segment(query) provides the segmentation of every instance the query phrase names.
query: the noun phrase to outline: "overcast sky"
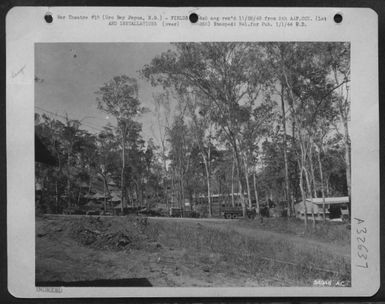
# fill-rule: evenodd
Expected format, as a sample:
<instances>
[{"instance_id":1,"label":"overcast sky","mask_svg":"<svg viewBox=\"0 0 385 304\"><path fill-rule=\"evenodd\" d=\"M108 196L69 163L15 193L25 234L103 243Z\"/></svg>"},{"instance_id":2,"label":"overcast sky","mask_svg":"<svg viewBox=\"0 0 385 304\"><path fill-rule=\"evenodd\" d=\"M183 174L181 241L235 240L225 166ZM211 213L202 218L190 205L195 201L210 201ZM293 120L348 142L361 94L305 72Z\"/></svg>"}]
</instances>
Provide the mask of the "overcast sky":
<instances>
[{"instance_id":1,"label":"overcast sky","mask_svg":"<svg viewBox=\"0 0 385 304\"><path fill-rule=\"evenodd\" d=\"M148 107L151 111L154 109L152 95L156 91L147 81L140 79L138 71L147 64L157 55L173 47L167 43L43 43L38 43L35 48L35 75L41 81L35 82L35 112L43 113L42 109L62 115L68 114L68 118L82 120L84 128L91 132L95 132L109 122L115 124L115 119L98 110L95 92L106 82L116 76L125 74L138 79L140 100L144 106ZM143 124L143 136L146 140L154 136L153 132L158 129L150 126L155 123L155 114L151 112L139 119Z\"/></svg>"}]
</instances>

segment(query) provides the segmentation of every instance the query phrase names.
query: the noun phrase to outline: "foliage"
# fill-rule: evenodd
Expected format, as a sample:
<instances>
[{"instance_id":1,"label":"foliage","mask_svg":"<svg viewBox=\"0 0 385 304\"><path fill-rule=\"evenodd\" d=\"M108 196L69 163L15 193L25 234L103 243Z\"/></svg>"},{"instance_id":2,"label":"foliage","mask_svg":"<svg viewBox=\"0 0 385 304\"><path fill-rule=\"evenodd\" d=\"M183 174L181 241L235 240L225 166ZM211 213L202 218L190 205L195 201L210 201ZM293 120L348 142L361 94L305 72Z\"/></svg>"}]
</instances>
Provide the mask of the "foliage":
<instances>
[{"instance_id":1,"label":"foliage","mask_svg":"<svg viewBox=\"0 0 385 304\"><path fill-rule=\"evenodd\" d=\"M96 93L97 108L115 117L117 123L105 127L97 135L84 131L80 121L68 119L60 121L44 115L36 117L36 132L59 162L59 167L53 168L37 164L36 178L44 184L45 202L56 201L43 208L58 211L76 204L85 192L81 184L90 184L99 176L107 184L112 180L120 189L122 199L129 204L150 207L162 203L187 208L189 202L192 209L199 197L206 197L210 205L213 194L230 194L239 192L245 213L247 200L249 207L260 200L263 205L270 199L277 202L287 200L300 201L306 197L350 195L350 140L348 126L350 115L350 47L348 43L297 43L204 42L200 43L174 43L169 51L156 55L139 73L159 90L153 97L155 106L152 114L158 125L154 140L144 140L142 125L137 119L148 110L142 106L137 79L126 75L116 76L100 87Z\"/></svg>"}]
</instances>

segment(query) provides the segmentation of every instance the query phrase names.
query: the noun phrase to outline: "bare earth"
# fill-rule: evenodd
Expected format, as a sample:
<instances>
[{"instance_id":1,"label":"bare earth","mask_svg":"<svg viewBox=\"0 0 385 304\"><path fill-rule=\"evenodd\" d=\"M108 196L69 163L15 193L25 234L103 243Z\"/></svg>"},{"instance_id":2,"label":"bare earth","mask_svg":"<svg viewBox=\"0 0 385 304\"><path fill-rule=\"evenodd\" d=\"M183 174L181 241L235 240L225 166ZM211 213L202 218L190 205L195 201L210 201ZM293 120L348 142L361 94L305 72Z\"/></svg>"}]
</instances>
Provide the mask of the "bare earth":
<instances>
[{"instance_id":1,"label":"bare earth","mask_svg":"<svg viewBox=\"0 0 385 304\"><path fill-rule=\"evenodd\" d=\"M250 269L228 260L222 255L217 252L198 248L194 250L174 245L165 233L160 232L157 239L146 238L122 243L121 235L113 242L115 234L107 235L104 243L86 239L83 236L87 229L74 230L74 223L81 225L91 217L71 216L45 216L36 220L36 281L66 281L64 282L106 279L146 278L154 286L198 286L203 287L218 286L295 286L299 283L293 278L291 282L290 275L283 277L279 275L262 276L257 273L250 273ZM207 219L157 218L149 218L147 225L156 230L163 225L186 225L190 231L194 229L227 232L235 231L239 234L248 239L266 242L286 242L304 249L315 250L340 257L350 263L350 248L347 244L341 245L305 238L297 235L287 234L240 226L237 220ZM94 227L101 227L91 233L101 235L110 231L120 231L121 225L125 225L125 218L103 217L96 220L92 219ZM139 226L134 226L127 228L131 231Z\"/></svg>"}]
</instances>

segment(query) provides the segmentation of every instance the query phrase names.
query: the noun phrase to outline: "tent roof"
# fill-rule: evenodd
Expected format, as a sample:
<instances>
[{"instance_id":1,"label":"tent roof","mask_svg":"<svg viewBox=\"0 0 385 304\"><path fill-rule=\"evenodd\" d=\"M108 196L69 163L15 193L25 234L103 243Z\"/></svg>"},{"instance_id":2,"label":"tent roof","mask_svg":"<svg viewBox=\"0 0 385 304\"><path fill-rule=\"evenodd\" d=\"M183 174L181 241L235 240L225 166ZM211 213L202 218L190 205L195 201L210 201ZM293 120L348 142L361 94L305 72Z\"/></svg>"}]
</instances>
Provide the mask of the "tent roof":
<instances>
[{"instance_id":1,"label":"tent roof","mask_svg":"<svg viewBox=\"0 0 385 304\"><path fill-rule=\"evenodd\" d=\"M116 202L121 201L121 198L117 196L113 196L111 200L112 202Z\"/></svg>"},{"instance_id":2,"label":"tent roof","mask_svg":"<svg viewBox=\"0 0 385 304\"><path fill-rule=\"evenodd\" d=\"M111 186L116 186L116 183L112 180L108 182L108 185Z\"/></svg>"},{"instance_id":3,"label":"tent roof","mask_svg":"<svg viewBox=\"0 0 385 304\"><path fill-rule=\"evenodd\" d=\"M349 197L347 196L343 197L333 197L325 198L325 203L330 204L344 204L349 203ZM313 203L318 205L319 204L323 204L323 199L321 198L313 198ZM306 200L310 202L310 199L308 199Z\"/></svg>"},{"instance_id":4,"label":"tent roof","mask_svg":"<svg viewBox=\"0 0 385 304\"><path fill-rule=\"evenodd\" d=\"M93 194L93 198L98 199L106 197L108 197L108 193L105 197L105 195L98 192L94 195Z\"/></svg>"}]
</instances>

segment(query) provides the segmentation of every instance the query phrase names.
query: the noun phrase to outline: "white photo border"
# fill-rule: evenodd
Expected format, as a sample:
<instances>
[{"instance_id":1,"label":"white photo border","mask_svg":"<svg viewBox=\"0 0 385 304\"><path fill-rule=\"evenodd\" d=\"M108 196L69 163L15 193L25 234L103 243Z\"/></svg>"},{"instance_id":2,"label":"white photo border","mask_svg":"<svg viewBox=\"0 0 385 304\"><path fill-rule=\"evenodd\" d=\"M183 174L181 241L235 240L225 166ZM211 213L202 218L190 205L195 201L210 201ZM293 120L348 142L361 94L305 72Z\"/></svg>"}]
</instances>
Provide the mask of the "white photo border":
<instances>
[{"instance_id":1,"label":"white photo border","mask_svg":"<svg viewBox=\"0 0 385 304\"><path fill-rule=\"evenodd\" d=\"M375 294L380 286L380 254L379 145L378 46L378 16L374 10L366 8L235 8L207 7L201 8L185 7L173 8L151 7L14 7L8 13L6 19L6 90L7 185L8 291L16 297L28 298L61 297L268 297L311 297L370 296ZM35 223L34 178L34 55L35 43L64 42L99 42L104 43L127 42L184 42L200 41L348 41L351 46L351 121L350 125L352 149L352 206L351 247L352 287L241 287L227 288L133 287L79 288L63 287L60 293L41 292L35 286ZM103 23L58 21L55 17L59 15L125 14L152 15L188 15L192 12L204 15L296 15L327 16L328 21L301 28L254 28L234 27L228 28L202 27L186 22L177 28L147 27L111 27ZM367 258L368 268L356 267L362 263L358 256L357 229L361 228L363 222L367 230L366 243L369 253ZM337 24L332 20L335 13L343 14L343 23ZM43 17L49 11L54 17L53 24L47 24Z\"/></svg>"}]
</instances>

